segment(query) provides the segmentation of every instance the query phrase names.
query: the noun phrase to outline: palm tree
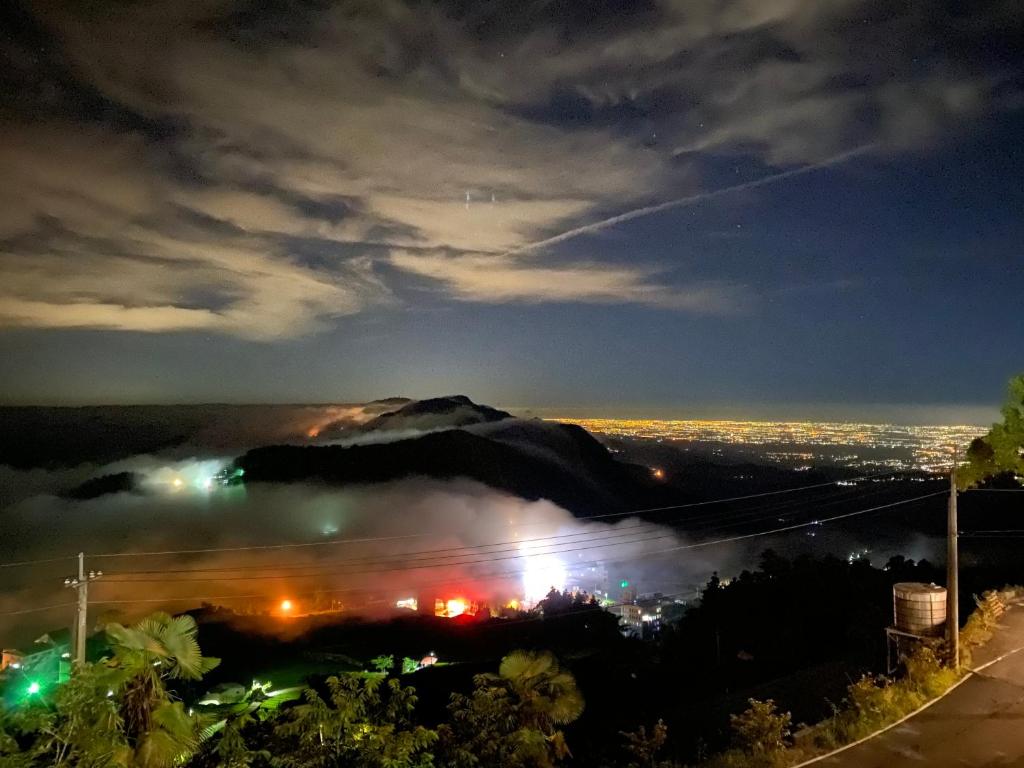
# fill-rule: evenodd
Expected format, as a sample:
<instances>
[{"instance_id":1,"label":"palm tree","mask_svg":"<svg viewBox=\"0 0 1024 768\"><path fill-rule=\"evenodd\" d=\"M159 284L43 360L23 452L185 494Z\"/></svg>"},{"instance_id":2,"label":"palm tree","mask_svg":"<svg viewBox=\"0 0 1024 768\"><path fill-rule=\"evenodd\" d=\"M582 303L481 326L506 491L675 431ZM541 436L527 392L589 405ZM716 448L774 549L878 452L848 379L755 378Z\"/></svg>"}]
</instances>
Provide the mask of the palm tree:
<instances>
[{"instance_id":1,"label":"palm tree","mask_svg":"<svg viewBox=\"0 0 1024 768\"><path fill-rule=\"evenodd\" d=\"M556 658L549 652L513 651L502 660L497 674L477 675L472 696L453 695L450 709L453 718L451 725L443 727L443 747L449 751L449 763L458 767L550 768L571 754L559 727L577 719L583 711L584 702L571 673L560 668Z\"/></svg>"},{"instance_id":2,"label":"palm tree","mask_svg":"<svg viewBox=\"0 0 1024 768\"><path fill-rule=\"evenodd\" d=\"M505 683L510 691L518 698L523 725L536 728L549 735L554 731L554 727L571 723L581 715L584 707L584 701L572 673L560 669L557 659L550 651L536 652L518 650L512 652L503 658L500 664L497 679Z\"/></svg>"},{"instance_id":3,"label":"palm tree","mask_svg":"<svg viewBox=\"0 0 1024 768\"><path fill-rule=\"evenodd\" d=\"M135 752L134 764L148 768L165 768L180 762L195 752L201 743L204 725L202 719L188 714L181 703L172 699L164 681L171 679L197 680L219 664L219 659L203 657L197 639L198 628L194 619L187 615L172 617L165 613L155 613L129 628L113 622L105 629L114 655L104 663L111 673L111 691L119 692L125 733Z\"/></svg>"}]
</instances>

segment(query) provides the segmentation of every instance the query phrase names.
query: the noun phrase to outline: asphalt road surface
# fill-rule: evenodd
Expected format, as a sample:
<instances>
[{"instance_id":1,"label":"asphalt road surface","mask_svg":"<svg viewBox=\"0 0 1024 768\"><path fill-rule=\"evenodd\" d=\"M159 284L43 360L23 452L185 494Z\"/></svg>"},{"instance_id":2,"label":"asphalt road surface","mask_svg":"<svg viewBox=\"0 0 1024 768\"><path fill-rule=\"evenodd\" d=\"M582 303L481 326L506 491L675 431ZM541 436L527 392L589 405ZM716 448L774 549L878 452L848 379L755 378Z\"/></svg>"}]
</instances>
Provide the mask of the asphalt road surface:
<instances>
[{"instance_id":1,"label":"asphalt road surface","mask_svg":"<svg viewBox=\"0 0 1024 768\"><path fill-rule=\"evenodd\" d=\"M1000 627L991 641L983 648L975 651L972 662L975 670L1007 653L1004 658L976 672L944 698L910 719L876 737L829 758L819 761L816 766L835 768L970 767L986 768L1008 766L1024 767L1024 650L1014 652L1024 645L1024 606L1014 605L1000 619Z\"/></svg>"}]
</instances>

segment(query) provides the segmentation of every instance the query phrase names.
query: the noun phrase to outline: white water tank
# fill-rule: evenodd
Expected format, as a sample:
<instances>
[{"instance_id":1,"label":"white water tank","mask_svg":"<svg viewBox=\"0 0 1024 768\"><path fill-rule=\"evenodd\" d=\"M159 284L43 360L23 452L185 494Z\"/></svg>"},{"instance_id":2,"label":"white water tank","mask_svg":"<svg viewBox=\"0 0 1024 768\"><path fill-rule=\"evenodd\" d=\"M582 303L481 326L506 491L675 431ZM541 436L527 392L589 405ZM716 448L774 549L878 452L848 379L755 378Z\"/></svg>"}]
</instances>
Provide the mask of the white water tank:
<instances>
[{"instance_id":1,"label":"white water tank","mask_svg":"<svg viewBox=\"0 0 1024 768\"><path fill-rule=\"evenodd\" d=\"M937 585L916 582L904 582L893 585L894 615L895 629L911 634L923 636L942 636L946 620L947 590Z\"/></svg>"}]
</instances>

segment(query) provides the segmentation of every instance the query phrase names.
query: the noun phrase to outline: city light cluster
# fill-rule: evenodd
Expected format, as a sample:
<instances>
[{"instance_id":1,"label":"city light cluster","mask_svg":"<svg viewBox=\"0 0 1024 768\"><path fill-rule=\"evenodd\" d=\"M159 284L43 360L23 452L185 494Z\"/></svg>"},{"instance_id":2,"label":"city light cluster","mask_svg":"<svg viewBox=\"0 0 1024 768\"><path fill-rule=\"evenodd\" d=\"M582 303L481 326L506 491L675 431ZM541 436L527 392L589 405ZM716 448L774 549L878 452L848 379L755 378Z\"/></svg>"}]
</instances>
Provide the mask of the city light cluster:
<instances>
[{"instance_id":1,"label":"city light cluster","mask_svg":"<svg viewBox=\"0 0 1024 768\"><path fill-rule=\"evenodd\" d=\"M810 464L824 464L852 467L883 467L899 470L932 471L948 467L954 446L962 446L987 432L984 427L966 425L944 426L920 426L834 422L775 422L708 420L572 419L551 419L560 422L576 424L594 433L620 438L632 438L678 442L689 447L702 447L714 454L755 453L762 458L785 465L802 468Z\"/></svg>"}]
</instances>

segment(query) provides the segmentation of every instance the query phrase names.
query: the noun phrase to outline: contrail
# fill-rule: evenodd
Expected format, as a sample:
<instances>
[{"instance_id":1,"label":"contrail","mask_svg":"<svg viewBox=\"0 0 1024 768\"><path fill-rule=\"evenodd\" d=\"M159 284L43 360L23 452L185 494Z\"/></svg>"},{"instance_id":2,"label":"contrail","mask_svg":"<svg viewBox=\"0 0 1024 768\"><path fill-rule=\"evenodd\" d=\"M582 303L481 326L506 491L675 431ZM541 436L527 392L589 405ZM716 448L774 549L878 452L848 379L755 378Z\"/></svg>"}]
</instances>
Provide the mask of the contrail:
<instances>
[{"instance_id":1,"label":"contrail","mask_svg":"<svg viewBox=\"0 0 1024 768\"><path fill-rule=\"evenodd\" d=\"M875 148L876 144L867 144L815 163L803 166L736 185L699 193L628 211L605 219L580 226L550 237L509 250L502 255L512 255L536 250L572 239L581 235L598 232L621 223L666 210L682 207L734 193L760 187L827 167L843 163L852 158L866 153Z\"/></svg>"}]
</instances>

